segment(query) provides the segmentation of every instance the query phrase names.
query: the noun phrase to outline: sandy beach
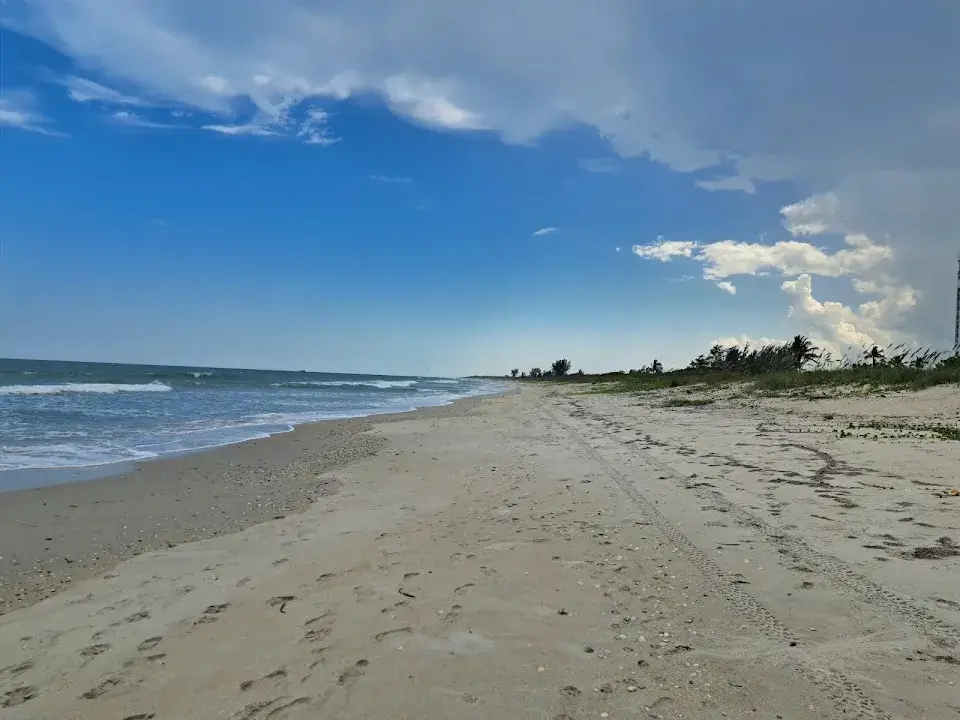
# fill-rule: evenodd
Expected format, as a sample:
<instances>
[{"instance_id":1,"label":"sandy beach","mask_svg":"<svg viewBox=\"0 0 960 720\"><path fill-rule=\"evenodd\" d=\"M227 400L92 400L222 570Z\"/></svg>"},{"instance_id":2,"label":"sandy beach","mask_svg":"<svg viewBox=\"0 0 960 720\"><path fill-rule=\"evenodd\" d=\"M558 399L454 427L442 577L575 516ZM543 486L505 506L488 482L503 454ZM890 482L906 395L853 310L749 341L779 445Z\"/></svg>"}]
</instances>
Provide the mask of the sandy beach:
<instances>
[{"instance_id":1,"label":"sandy beach","mask_svg":"<svg viewBox=\"0 0 960 720\"><path fill-rule=\"evenodd\" d=\"M405 415L300 427L296 432L197 455L141 464L124 476L0 495L0 715L5 720L91 720L476 718L957 718L960 708L960 498L942 495L959 484L960 444L917 427L957 422L960 412L956 387L867 398L763 400L721 392L704 405L668 407L668 399L699 397L681 390L630 395L592 394L577 386L523 384L508 394Z\"/></svg>"}]
</instances>

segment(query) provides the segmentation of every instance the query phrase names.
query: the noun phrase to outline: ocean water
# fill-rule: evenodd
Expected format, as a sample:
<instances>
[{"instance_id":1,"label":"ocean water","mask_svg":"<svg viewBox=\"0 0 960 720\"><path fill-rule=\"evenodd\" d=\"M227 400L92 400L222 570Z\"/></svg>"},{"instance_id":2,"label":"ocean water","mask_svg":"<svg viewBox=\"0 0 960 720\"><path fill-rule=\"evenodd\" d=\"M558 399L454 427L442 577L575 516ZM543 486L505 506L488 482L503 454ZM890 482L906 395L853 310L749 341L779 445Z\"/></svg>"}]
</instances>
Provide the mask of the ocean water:
<instances>
[{"instance_id":1,"label":"ocean water","mask_svg":"<svg viewBox=\"0 0 960 720\"><path fill-rule=\"evenodd\" d=\"M447 404L459 398L500 392L502 386L494 382L474 379L348 375L302 372L14 360L0 360L0 471L83 467L138 460L213 447L290 431L295 425L319 420L358 417Z\"/></svg>"}]
</instances>

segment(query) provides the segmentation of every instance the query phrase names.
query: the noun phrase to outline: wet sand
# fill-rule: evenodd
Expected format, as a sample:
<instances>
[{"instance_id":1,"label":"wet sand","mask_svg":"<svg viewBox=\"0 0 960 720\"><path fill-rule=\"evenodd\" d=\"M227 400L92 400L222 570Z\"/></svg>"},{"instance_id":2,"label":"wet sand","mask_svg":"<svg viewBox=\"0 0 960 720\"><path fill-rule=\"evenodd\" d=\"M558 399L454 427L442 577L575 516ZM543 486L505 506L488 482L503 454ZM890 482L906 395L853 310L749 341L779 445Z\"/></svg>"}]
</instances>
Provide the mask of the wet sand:
<instances>
[{"instance_id":1,"label":"wet sand","mask_svg":"<svg viewBox=\"0 0 960 720\"><path fill-rule=\"evenodd\" d=\"M305 511L314 500L337 491L340 482L328 471L377 452L384 440L369 433L373 420L366 418L313 423L297 427L293 432L175 457L84 469L97 475L94 479L64 483L69 474L61 471L47 473L62 483L0 493L0 614L50 597L80 581L104 573L119 562L149 551L239 531L263 521ZM376 422L388 422L404 414L378 416ZM419 411L425 413L443 413L443 407Z\"/></svg>"},{"instance_id":2,"label":"wet sand","mask_svg":"<svg viewBox=\"0 0 960 720\"><path fill-rule=\"evenodd\" d=\"M838 437L851 412L862 418L912 406L918 417L951 411L949 393L821 406L808 400L759 402L720 398L711 406L667 409L664 396L582 395L575 388L523 385L517 393L371 423L358 434L369 447L351 463L320 471L309 429L299 446L269 457L246 445L222 450L223 473L248 452L241 474L274 460L307 464L316 499L301 512L251 525L242 531L143 553L48 599L0 617L0 705L6 718L305 720L309 718L548 718L952 718L960 712L960 602L956 581L960 560L948 552L915 558L914 547L952 547L960 501L934 495L956 470L960 443Z\"/></svg>"}]
</instances>

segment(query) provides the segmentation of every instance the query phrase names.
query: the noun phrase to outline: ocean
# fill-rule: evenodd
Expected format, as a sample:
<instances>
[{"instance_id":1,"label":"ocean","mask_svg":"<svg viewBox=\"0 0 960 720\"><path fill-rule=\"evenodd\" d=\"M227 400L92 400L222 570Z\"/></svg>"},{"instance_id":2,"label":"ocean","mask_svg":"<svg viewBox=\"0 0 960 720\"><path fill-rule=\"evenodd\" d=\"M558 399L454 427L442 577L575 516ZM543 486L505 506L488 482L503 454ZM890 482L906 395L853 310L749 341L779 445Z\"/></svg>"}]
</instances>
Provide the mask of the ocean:
<instances>
[{"instance_id":1,"label":"ocean","mask_svg":"<svg viewBox=\"0 0 960 720\"><path fill-rule=\"evenodd\" d=\"M271 436L307 422L407 411L423 407L445 405L459 398L500 392L504 386L492 381L458 378L402 377L279 371L0 359L0 471L75 468L152 458Z\"/></svg>"}]
</instances>

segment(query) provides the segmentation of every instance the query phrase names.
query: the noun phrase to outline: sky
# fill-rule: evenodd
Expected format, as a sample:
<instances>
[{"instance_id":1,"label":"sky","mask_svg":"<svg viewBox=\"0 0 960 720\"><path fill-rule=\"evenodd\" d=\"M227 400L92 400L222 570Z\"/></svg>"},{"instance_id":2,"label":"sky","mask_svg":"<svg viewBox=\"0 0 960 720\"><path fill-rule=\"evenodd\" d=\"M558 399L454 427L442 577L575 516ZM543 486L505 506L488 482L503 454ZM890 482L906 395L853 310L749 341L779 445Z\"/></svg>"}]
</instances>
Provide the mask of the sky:
<instances>
[{"instance_id":1,"label":"sky","mask_svg":"<svg viewBox=\"0 0 960 720\"><path fill-rule=\"evenodd\" d=\"M658 360L679 367L712 345L780 340L802 333L839 355L851 347L902 342L948 348L952 345L960 214L960 10L955 0L802 0L670 1L447 0L0 0L0 356L404 374L497 374L567 359L587 371L630 369Z\"/></svg>"}]
</instances>

